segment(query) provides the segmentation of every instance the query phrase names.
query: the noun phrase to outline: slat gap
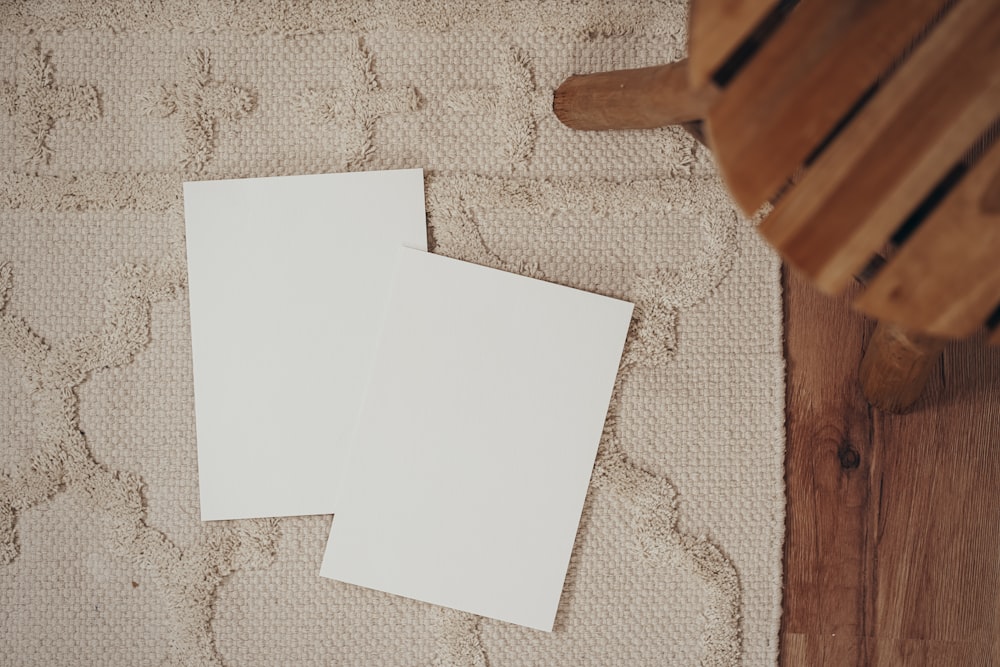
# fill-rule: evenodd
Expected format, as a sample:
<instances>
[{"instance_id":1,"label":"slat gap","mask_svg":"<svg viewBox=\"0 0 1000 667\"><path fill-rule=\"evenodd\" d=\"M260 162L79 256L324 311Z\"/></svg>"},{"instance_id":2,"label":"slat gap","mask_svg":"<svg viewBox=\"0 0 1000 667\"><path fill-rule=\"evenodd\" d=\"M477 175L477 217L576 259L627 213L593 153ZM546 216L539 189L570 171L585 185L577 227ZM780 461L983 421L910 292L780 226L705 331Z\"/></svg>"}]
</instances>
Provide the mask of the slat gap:
<instances>
[{"instance_id":1,"label":"slat gap","mask_svg":"<svg viewBox=\"0 0 1000 667\"><path fill-rule=\"evenodd\" d=\"M939 11L886 68L878 76L871 86L861 94L854 104L834 126L805 159L803 163L804 168L810 166L832 143L837 137L860 112L882 86L889 81L892 77L926 39L949 12L957 4L957 0L948 0L942 6Z\"/></svg>"},{"instance_id":2,"label":"slat gap","mask_svg":"<svg viewBox=\"0 0 1000 667\"><path fill-rule=\"evenodd\" d=\"M870 101L881 85L881 81L876 81L865 91L861 95L855 103L833 127L827 135L822 139L808 156L804 160L803 165L806 169L815 161L847 126L860 112L865 106Z\"/></svg>"},{"instance_id":3,"label":"slat gap","mask_svg":"<svg viewBox=\"0 0 1000 667\"><path fill-rule=\"evenodd\" d=\"M917 229L920 225L947 196L960 181L963 176L969 171L969 166L962 161L953 166L930 192L915 208L891 236L890 242L897 246L902 245Z\"/></svg>"},{"instance_id":4,"label":"slat gap","mask_svg":"<svg viewBox=\"0 0 1000 667\"><path fill-rule=\"evenodd\" d=\"M712 75L712 80L720 89L728 84L782 23L801 0L781 0L760 22L749 35L718 68Z\"/></svg>"},{"instance_id":5,"label":"slat gap","mask_svg":"<svg viewBox=\"0 0 1000 667\"><path fill-rule=\"evenodd\" d=\"M1000 327L1000 304L999 302L996 308L987 319L986 326L990 331L997 331Z\"/></svg>"},{"instance_id":6,"label":"slat gap","mask_svg":"<svg viewBox=\"0 0 1000 667\"><path fill-rule=\"evenodd\" d=\"M891 237L890 243L897 247L903 244L916 230L920 225L947 196L961 180L984 155L990 147L1000 136L1000 117L998 117L970 146L958 163L952 167L924 199L903 222Z\"/></svg>"},{"instance_id":7,"label":"slat gap","mask_svg":"<svg viewBox=\"0 0 1000 667\"><path fill-rule=\"evenodd\" d=\"M942 5L936 15L928 21L926 25L922 31L914 37L910 43L885 70L879 77L877 81L878 84L883 84L888 81L930 35L933 31L956 5L958 4L958 0L946 0Z\"/></svg>"},{"instance_id":8,"label":"slat gap","mask_svg":"<svg viewBox=\"0 0 1000 667\"><path fill-rule=\"evenodd\" d=\"M864 287L873 281L881 270L887 263L886 257L881 254L875 253L863 269L855 275L855 280Z\"/></svg>"}]
</instances>

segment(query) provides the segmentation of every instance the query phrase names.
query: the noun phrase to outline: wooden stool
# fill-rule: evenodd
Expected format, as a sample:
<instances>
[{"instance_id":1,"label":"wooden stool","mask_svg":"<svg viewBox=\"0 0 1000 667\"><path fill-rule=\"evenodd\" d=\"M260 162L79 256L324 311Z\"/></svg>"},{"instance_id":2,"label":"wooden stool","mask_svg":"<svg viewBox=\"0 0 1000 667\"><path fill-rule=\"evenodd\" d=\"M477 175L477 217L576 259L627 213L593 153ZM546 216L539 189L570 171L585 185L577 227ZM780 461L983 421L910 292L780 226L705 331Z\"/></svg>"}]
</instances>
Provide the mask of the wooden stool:
<instances>
[{"instance_id":1,"label":"wooden stool","mask_svg":"<svg viewBox=\"0 0 1000 667\"><path fill-rule=\"evenodd\" d=\"M1000 1L984 0L695 0L690 11L689 59L664 66L570 77L555 93L553 109L563 124L579 130L639 129L682 123L711 147L734 200L749 216L770 200L775 206L759 230L789 264L822 290L837 293L857 277L866 285L854 307L880 320L859 371L868 402L888 411L904 411L916 401L947 339L968 337L988 325L991 343L1000 343L1000 110Z\"/></svg>"}]
</instances>

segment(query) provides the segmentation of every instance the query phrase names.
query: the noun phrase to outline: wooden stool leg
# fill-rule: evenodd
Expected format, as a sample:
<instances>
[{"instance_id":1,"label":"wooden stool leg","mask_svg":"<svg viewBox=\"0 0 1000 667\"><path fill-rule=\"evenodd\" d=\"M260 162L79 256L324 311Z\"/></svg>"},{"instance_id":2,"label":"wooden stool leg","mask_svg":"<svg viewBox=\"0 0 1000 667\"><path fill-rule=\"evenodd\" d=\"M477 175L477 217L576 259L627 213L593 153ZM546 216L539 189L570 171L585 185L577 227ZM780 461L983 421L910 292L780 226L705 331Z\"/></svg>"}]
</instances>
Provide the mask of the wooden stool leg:
<instances>
[{"instance_id":1,"label":"wooden stool leg","mask_svg":"<svg viewBox=\"0 0 1000 667\"><path fill-rule=\"evenodd\" d=\"M648 129L697 120L703 117L711 91L707 89L693 89L690 84L686 59L669 65L574 76L563 82L555 92L553 100L553 111L559 120L573 130Z\"/></svg>"},{"instance_id":2,"label":"wooden stool leg","mask_svg":"<svg viewBox=\"0 0 1000 667\"><path fill-rule=\"evenodd\" d=\"M896 325L879 321L860 365L859 374L863 391L870 404L887 412L900 413L909 410L920 396L947 341L922 334L910 332Z\"/></svg>"}]
</instances>

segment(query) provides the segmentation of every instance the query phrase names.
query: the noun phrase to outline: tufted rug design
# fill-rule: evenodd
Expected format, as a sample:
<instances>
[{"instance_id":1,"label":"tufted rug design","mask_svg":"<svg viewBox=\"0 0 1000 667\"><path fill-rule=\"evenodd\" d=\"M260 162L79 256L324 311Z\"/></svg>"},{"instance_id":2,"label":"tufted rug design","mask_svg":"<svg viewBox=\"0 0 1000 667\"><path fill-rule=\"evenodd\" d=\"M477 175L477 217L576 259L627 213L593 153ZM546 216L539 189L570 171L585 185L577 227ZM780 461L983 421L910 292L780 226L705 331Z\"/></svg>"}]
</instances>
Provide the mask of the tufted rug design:
<instances>
[{"instance_id":1,"label":"tufted rug design","mask_svg":"<svg viewBox=\"0 0 1000 667\"><path fill-rule=\"evenodd\" d=\"M23 0L0 4L0 644L2 665L491 665L764 665L776 662L783 530L784 372L779 262L732 207L706 150L678 128L641 132L576 133L561 126L550 113L552 91L568 74L662 63L684 56L686 5L668 0L338 1ZM202 523L199 516L181 185L183 180L425 167L431 251L634 301L637 306L553 634L542 633L318 578L330 517Z\"/></svg>"}]
</instances>

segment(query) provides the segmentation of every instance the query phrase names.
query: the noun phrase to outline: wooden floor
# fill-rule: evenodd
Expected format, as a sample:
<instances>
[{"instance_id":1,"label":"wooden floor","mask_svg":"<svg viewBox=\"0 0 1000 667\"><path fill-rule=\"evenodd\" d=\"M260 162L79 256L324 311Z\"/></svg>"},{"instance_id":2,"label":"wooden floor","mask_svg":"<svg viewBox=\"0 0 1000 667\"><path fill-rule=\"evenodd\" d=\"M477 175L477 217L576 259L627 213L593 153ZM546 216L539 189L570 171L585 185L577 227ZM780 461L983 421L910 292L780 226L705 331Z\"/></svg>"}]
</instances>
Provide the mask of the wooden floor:
<instances>
[{"instance_id":1,"label":"wooden floor","mask_svg":"<svg viewBox=\"0 0 1000 667\"><path fill-rule=\"evenodd\" d=\"M786 464L788 507L785 552L785 589L781 644L782 666L904 665L908 667L1000 665L1000 350L977 343L949 346L925 396L910 415L892 416L870 409L858 390L856 371L871 325L847 308L847 298L833 299L819 294L797 277L786 274L788 385L788 438Z\"/></svg>"}]
</instances>

